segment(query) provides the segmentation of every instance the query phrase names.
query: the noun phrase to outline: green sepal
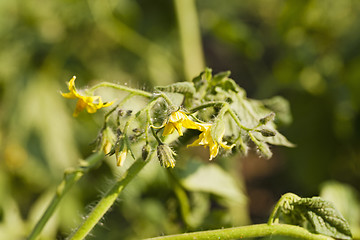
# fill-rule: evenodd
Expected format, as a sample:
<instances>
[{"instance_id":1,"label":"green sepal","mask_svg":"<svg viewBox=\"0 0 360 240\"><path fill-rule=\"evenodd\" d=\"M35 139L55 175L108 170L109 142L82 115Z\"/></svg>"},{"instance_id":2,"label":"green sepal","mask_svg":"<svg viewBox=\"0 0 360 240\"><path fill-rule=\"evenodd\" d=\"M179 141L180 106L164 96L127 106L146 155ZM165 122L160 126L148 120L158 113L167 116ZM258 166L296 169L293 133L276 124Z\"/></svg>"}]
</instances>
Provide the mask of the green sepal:
<instances>
[{"instance_id":1,"label":"green sepal","mask_svg":"<svg viewBox=\"0 0 360 240\"><path fill-rule=\"evenodd\" d=\"M232 71L226 71L218 73L212 78L212 80L215 84L216 83L220 82L226 79L230 76L231 72Z\"/></svg>"},{"instance_id":2,"label":"green sepal","mask_svg":"<svg viewBox=\"0 0 360 240\"><path fill-rule=\"evenodd\" d=\"M203 75L206 81L209 82L211 81L212 77L212 69L210 68L206 68L202 75Z\"/></svg>"}]
</instances>

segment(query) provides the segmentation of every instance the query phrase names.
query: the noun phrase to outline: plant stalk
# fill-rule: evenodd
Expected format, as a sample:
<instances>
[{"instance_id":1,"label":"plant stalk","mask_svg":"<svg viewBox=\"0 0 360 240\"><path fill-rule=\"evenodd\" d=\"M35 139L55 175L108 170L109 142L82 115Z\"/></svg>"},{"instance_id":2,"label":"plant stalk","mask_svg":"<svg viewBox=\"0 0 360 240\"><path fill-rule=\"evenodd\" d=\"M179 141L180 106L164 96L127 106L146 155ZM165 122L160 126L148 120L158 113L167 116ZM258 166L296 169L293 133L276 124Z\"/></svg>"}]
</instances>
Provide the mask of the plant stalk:
<instances>
[{"instance_id":1,"label":"plant stalk","mask_svg":"<svg viewBox=\"0 0 360 240\"><path fill-rule=\"evenodd\" d=\"M114 203L117 198L122 191L128 184L140 171L146 164L148 160L144 161L140 158L141 159L136 160L124 174L121 179L118 180L112 187L103 197L84 221L69 239L76 240L84 239L101 219L104 215ZM154 152L149 155L148 159L151 159Z\"/></svg>"},{"instance_id":2,"label":"plant stalk","mask_svg":"<svg viewBox=\"0 0 360 240\"><path fill-rule=\"evenodd\" d=\"M265 224L257 224L255 225L245 226L232 228L213 230L197 232L181 234L164 236L152 238L148 238L147 240L181 240L198 239L196 240L205 239L220 239L224 240L229 239L238 239L259 237L272 236L282 236L295 238L309 240L335 240L332 238L327 236L316 234L311 233L305 229L301 227L292 225L284 224L275 224L271 225Z\"/></svg>"},{"instance_id":3,"label":"plant stalk","mask_svg":"<svg viewBox=\"0 0 360 240\"><path fill-rule=\"evenodd\" d=\"M204 62L203 49L201 40L201 36L198 18L195 1L193 0L175 0L174 2L178 23L179 31L181 42L181 46L184 63L184 68L185 76L187 80L191 80L196 74L204 68Z\"/></svg>"}]
</instances>

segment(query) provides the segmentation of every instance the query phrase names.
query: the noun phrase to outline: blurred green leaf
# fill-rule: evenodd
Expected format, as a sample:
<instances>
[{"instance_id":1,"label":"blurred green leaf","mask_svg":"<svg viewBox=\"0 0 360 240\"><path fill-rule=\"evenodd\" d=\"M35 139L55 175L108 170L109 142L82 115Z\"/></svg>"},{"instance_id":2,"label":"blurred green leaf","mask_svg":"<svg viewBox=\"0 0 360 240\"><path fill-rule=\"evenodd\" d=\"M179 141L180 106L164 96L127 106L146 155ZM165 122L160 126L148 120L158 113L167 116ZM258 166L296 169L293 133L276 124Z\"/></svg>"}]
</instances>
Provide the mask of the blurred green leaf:
<instances>
[{"instance_id":1,"label":"blurred green leaf","mask_svg":"<svg viewBox=\"0 0 360 240\"><path fill-rule=\"evenodd\" d=\"M187 164L189 164L183 171L179 171L179 174L181 183L187 190L205 192L214 194L218 196L242 203L246 202L246 197L229 173L223 170L222 168L215 164L206 164L199 162L195 162L193 161Z\"/></svg>"},{"instance_id":2,"label":"blurred green leaf","mask_svg":"<svg viewBox=\"0 0 360 240\"><path fill-rule=\"evenodd\" d=\"M334 206L341 212L344 218L348 220L354 239L360 238L360 204L359 195L358 191L354 188L347 184L334 181L328 181L323 183L320 191L320 196L324 199L333 202Z\"/></svg>"}]
</instances>

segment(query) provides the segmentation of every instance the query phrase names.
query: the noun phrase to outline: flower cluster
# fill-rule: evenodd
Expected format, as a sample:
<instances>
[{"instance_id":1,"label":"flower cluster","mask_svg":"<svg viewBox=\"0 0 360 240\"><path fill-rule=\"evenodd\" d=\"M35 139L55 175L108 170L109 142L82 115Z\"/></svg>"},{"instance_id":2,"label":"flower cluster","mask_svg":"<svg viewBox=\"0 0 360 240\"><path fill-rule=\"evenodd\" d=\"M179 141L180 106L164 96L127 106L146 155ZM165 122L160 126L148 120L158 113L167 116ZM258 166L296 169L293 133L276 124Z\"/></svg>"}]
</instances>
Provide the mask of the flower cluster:
<instances>
[{"instance_id":1,"label":"flower cluster","mask_svg":"<svg viewBox=\"0 0 360 240\"><path fill-rule=\"evenodd\" d=\"M196 146L200 146L209 147L210 157L209 161L217 156L219 151L220 146L226 150L230 150L233 146L228 146L221 140L224 135L225 131L220 134L219 139L214 139L211 134L213 125L208 123L201 123L193 121L188 116L185 112L181 110L176 111L172 112L167 121L164 128L163 137L173 133L175 129L181 137L183 134L182 127L189 129L195 129L201 131L198 139L187 147Z\"/></svg>"},{"instance_id":2,"label":"flower cluster","mask_svg":"<svg viewBox=\"0 0 360 240\"><path fill-rule=\"evenodd\" d=\"M176 154L163 140L155 129L161 129L164 137L177 132L179 136L183 136L184 129L192 129L199 132L197 139L186 147L201 146L209 149L209 160L214 159L219 153L220 149L230 150L236 145L240 146L234 150L246 155L250 141L255 144L260 155L268 158L272 157L269 145L281 145L290 147L294 145L277 131L274 122L275 113L272 112L259 101L247 99L243 89L237 85L235 81L229 78L229 72L222 73L212 76L210 68L206 70L190 82L181 82L155 88L154 93L113 83L103 82L95 85L88 89L77 90L75 86L75 76L67 83L69 91L68 93L61 93L63 97L78 100L73 114L76 118L85 108L88 113L94 113L100 109L115 104L105 115L103 126L97 138L97 150L101 150L106 154L115 155L118 166L122 166L129 155L134 159L140 157L144 160L149 160L156 150L161 166L174 168L176 162L175 158ZM103 102L101 97L93 94L95 90L103 87L115 89L128 94L116 103L112 102ZM127 104L134 96L147 99L142 107L135 114L130 110L120 109L125 105L131 108L132 104ZM176 107L179 109L171 112L160 127L153 126L161 124L163 113ZM227 139L232 145L227 144L223 139L227 128L234 130ZM173 103L172 96L177 98L179 94L183 97L181 106ZM192 109L193 114L199 113L197 116L187 113L185 109ZM279 108L273 105L273 109Z\"/></svg>"}]
</instances>

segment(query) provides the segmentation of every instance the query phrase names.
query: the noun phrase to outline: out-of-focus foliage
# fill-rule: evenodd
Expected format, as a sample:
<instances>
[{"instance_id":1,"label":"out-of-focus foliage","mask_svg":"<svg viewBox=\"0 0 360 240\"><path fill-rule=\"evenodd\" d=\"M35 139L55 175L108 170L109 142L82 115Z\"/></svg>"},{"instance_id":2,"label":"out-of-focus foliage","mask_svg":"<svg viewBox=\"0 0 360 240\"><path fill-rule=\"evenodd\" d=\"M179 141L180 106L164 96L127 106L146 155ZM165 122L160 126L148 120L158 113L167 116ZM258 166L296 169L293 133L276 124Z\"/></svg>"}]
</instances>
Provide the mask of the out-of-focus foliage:
<instances>
[{"instance_id":1,"label":"out-of-focus foliage","mask_svg":"<svg viewBox=\"0 0 360 240\"><path fill-rule=\"evenodd\" d=\"M154 86L185 80L178 29L175 16L176 10L172 1L88 0L73 0L57 1L1 0L0 5L0 116L1 120L0 143L0 239L17 239L29 232L47 204L65 168L77 165L77 158L88 156L92 148L88 145L95 139L101 122L100 115L90 116L83 112L75 121L71 116L74 105L62 99L59 90L66 91L65 81L76 75L79 86L106 80L148 89ZM278 94L289 100L294 120L281 132L298 146L294 149L274 148L273 158L268 161L251 157L244 159L218 159L214 162L230 173L241 194L248 193L251 221L264 221L271 206L281 194L290 191L304 197L319 194L321 184L327 180L332 179L352 185L351 201L357 204L360 178L360 13L360 2L353 0L272 1L260 0L242 1L232 0L223 1L196 1L206 63L215 73L230 69L235 80L254 98L269 98ZM155 163L149 165L142 171L141 176L129 185L117 204L93 233L95 239L133 239L185 231L176 195L164 170ZM43 238L50 239L67 235L87 211L85 207L94 202L112 179L123 170L116 168L112 158L98 169L89 173L64 199L57 214L45 228ZM249 223L245 198L237 205L210 189L202 190L192 185L186 192L190 197L192 210L197 212L193 225L215 228ZM359 228L359 213L353 215L342 212L354 230ZM288 118L278 122L284 125L292 121ZM201 177L201 171L186 181ZM222 173L215 166L211 171ZM104 173L110 180L103 179ZM343 207L336 205L341 212Z\"/></svg>"},{"instance_id":2,"label":"out-of-focus foliage","mask_svg":"<svg viewBox=\"0 0 360 240\"><path fill-rule=\"evenodd\" d=\"M332 201L337 209L343 214L346 219L349 219L349 223L352 230L354 236L360 236L360 204L359 195L356 190L352 187L346 184L342 184L338 182L334 181L327 181L321 186L320 196L329 201Z\"/></svg>"}]
</instances>

